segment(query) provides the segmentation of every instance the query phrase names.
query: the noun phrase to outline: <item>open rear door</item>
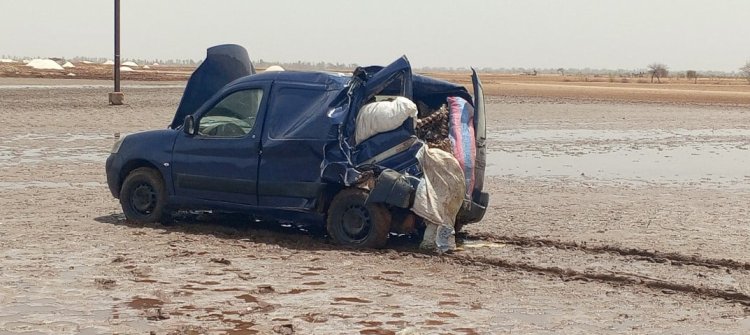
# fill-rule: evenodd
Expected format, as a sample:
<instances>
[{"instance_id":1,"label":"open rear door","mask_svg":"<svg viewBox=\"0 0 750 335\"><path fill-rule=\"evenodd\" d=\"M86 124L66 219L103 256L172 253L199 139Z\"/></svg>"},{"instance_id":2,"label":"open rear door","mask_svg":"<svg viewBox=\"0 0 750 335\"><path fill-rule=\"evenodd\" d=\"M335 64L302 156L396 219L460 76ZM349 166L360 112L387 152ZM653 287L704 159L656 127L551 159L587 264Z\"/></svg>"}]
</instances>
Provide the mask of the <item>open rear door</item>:
<instances>
[{"instance_id":1,"label":"open rear door","mask_svg":"<svg viewBox=\"0 0 750 335\"><path fill-rule=\"evenodd\" d=\"M456 224L456 231L460 230L462 226L466 224L480 221L484 215L489 202L489 194L483 191L484 180L486 161L486 121L483 92L481 82L475 70L472 68L472 80L474 88L474 122L476 150L474 169L474 175L475 181L470 202L464 206L458 214Z\"/></svg>"},{"instance_id":2,"label":"open rear door","mask_svg":"<svg viewBox=\"0 0 750 335\"><path fill-rule=\"evenodd\" d=\"M486 162L486 124L484 100L482 84L475 70L472 67L472 79L474 90L474 104L475 110L474 123L476 142L475 184L473 199L478 202L478 197L483 189L484 178Z\"/></svg>"}]
</instances>

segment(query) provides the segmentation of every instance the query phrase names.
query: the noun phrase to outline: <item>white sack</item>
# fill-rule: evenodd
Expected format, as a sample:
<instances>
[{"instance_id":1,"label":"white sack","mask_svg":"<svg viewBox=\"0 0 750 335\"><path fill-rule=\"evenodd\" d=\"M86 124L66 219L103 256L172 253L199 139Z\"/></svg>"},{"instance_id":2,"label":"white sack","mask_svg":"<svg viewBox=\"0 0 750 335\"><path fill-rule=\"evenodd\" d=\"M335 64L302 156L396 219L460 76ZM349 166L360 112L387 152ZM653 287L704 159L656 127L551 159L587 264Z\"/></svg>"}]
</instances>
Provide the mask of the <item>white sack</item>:
<instances>
[{"instance_id":1,"label":"white sack","mask_svg":"<svg viewBox=\"0 0 750 335\"><path fill-rule=\"evenodd\" d=\"M417 114L417 106L410 100L404 97L398 97L391 101L382 101L370 103L363 106L360 110L356 120L355 138L356 144L360 143L377 134L393 130L402 125L409 117L416 118Z\"/></svg>"},{"instance_id":2,"label":"white sack","mask_svg":"<svg viewBox=\"0 0 750 335\"><path fill-rule=\"evenodd\" d=\"M424 178L417 188L412 210L415 214L424 219L428 226L423 240L420 247L444 252L455 248L455 240L454 229L456 217L463 203L465 188L464 174L457 159L451 154L440 149L424 147L417 156L424 172Z\"/></svg>"}]
</instances>

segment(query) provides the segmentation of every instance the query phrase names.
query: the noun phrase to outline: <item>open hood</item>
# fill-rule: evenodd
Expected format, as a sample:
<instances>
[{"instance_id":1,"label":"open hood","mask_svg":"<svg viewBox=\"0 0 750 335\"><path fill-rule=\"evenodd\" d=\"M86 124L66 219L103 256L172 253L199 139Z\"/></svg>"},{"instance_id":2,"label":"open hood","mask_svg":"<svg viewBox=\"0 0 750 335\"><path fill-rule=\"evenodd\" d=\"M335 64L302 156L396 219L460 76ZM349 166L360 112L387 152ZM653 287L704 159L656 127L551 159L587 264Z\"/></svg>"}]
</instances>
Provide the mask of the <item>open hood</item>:
<instances>
[{"instance_id":1,"label":"open hood","mask_svg":"<svg viewBox=\"0 0 750 335\"><path fill-rule=\"evenodd\" d=\"M255 70L251 62L246 49L241 46L232 44L225 44L212 47L207 50L207 55L204 61L192 74L187 84L180 103L177 109L174 117L169 127L173 129L181 126L185 117L195 112L199 108L210 98L224 86L234 80L245 76L255 74Z\"/></svg>"}]
</instances>

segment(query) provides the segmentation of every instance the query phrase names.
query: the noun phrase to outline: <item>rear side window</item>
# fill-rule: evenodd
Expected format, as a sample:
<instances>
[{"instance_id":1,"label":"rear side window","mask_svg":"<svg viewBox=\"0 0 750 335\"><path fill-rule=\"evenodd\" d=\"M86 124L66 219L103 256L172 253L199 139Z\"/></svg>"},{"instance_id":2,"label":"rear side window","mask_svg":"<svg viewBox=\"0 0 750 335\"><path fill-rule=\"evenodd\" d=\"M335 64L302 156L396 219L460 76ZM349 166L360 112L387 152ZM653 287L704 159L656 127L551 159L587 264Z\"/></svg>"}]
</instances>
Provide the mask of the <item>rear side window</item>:
<instances>
[{"instance_id":1,"label":"rear side window","mask_svg":"<svg viewBox=\"0 0 750 335\"><path fill-rule=\"evenodd\" d=\"M312 87L281 87L274 91L273 103L269 108L269 113L272 117L267 118L266 125L268 129L268 136L273 139L292 139L296 140L309 139L325 139L331 127L331 122L326 113L326 108L331 92L322 88Z\"/></svg>"},{"instance_id":2,"label":"rear side window","mask_svg":"<svg viewBox=\"0 0 750 335\"><path fill-rule=\"evenodd\" d=\"M263 89L249 89L239 91L232 93L220 101L204 115L199 121L199 128L198 133L203 136L210 137L243 137L251 131L255 123L256 119L263 96Z\"/></svg>"}]
</instances>

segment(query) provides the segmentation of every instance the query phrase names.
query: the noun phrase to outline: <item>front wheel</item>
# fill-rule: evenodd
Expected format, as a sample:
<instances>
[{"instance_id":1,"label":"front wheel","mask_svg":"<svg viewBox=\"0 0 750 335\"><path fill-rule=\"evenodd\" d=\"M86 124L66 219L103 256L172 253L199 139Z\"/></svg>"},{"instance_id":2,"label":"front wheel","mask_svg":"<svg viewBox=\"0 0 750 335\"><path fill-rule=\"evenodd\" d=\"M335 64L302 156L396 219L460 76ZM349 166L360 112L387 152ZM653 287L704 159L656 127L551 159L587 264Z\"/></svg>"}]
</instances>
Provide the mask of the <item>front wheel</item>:
<instances>
[{"instance_id":1,"label":"front wheel","mask_svg":"<svg viewBox=\"0 0 750 335\"><path fill-rule=\"evenodd\" d=\"M337 243L341 245L358 248L381 248L385 246L390 232L391 216L387 208L380 204L366 204L368 193L364 190L352 188L343 190L334 197L328 210L327 229L329 236Z\"/></svg>"},{"instance_id":2,"label":"front wheel","mask_svg":"<svg viewBox=\"0 0 750 335\"><path fill-rule=\"evenodd\" d=\"M123 183L120 194L120 202L124 213L127 219L134 222L143 224L161 221L165 216L165 208L167 197L166 188L159 172L151 168L139 168L130 172Z\"/></svg>"}]
</instances>

